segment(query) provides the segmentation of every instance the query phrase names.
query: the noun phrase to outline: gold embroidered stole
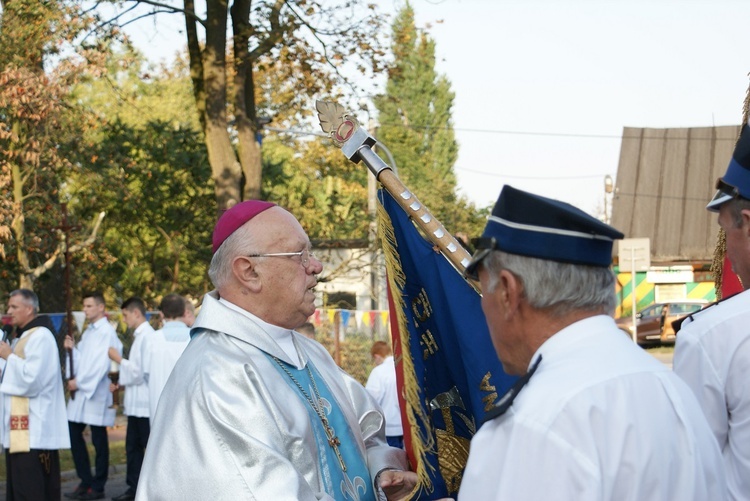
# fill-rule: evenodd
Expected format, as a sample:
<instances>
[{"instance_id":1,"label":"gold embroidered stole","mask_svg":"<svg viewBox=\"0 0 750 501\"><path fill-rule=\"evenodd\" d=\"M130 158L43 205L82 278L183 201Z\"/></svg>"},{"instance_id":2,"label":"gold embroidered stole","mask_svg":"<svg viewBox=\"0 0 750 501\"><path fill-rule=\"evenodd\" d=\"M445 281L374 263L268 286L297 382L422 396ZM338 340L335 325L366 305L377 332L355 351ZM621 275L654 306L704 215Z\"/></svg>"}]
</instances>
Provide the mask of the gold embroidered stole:
<instances>
[{"instance_id":1,"label":"gold embroidered stole","mask_svg":"<svg viewBox=\"0 0 750 501\"><path fill-rule=\"evenodd\" d=\"M10 453L21 453L30 451L29 420L29 397L11 396L10 429L10 434L9 438L10 444ZM32 335L38 328L34 328L29 331L27 335L18 340L12 352L24 360L25 358L24 348L26 344Z\"/></svg>"}]
</instances>

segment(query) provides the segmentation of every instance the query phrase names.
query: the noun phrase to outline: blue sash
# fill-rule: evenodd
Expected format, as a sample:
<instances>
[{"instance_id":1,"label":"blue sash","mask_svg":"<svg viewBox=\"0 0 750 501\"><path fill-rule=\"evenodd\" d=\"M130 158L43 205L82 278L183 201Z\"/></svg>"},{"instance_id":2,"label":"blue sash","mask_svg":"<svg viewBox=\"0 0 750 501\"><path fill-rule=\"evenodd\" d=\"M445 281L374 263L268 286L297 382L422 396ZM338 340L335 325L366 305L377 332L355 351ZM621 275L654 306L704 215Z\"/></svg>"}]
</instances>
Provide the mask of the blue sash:
<instances>
[{"instance_id":1,"label":"blue sash","mask_svg":"<svg viewBox=\"0 0 750 501\"><path fill-rule=\"evenodd\" d=\"M344 416L342 411L325 382L310 360L308 366L313 377L320 396L320 407L339 442L338 448L346 466L346 471L343 471L338 457L333 447L329 445L327 435L319 417L308 400L279 364L283 365L311 398L315 400L315 392L308 373L304 368L300 370L267 354L282 377L303 402L308 413L316 444L324 491L338 501L375 501L375 495L366 460L361 454L355 437Z\"/></svg>"}]
</instances>

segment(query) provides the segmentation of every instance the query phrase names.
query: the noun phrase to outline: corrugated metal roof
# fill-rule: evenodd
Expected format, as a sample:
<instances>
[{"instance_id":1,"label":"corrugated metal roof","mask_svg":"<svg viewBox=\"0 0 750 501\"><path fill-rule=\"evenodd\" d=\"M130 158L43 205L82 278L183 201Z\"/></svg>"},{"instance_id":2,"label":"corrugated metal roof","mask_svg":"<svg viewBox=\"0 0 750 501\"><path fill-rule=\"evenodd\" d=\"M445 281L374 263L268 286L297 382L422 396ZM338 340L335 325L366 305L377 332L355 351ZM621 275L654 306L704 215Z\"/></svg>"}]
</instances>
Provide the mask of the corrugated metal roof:
<instances>
[{"instance_id":1,"label":"corrugated metal roof","mask_svg":"<svg viewBox=\"0 0 750 501\"><path fill-rule=\"evenodd\" d=\"M724 174L732 154L740 130L739 126L667 129L624 128L612 210L611 224L625 234L626 238L651 238L651 258L653 262L702 261L712 259L719 229L715 215L704 208L715 192L715 180Z\"/></svg>"}]
</instances>

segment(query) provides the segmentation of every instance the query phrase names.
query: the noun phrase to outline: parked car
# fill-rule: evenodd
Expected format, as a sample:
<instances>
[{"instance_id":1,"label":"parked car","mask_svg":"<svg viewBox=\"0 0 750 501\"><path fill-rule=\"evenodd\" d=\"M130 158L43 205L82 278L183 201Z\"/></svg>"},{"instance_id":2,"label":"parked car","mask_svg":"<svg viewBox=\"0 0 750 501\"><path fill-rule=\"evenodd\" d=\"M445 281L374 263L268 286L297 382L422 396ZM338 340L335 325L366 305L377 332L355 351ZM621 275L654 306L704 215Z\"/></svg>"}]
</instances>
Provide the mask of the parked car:
<instances>
[{"instance_id":1,"label":"parked car","mask_svg":"<svg viewBox=\"0 0 750 501\"><path fill-rule=\"evenodd\" d=\"M690 300L684 300L656 303L645 308L636 314L637 336L637 341L640 346L667 344L674 344L676 336L672 325L673 321L695 312L707 305L708 301L700 299ZM616 319L617 326L622 330L632 339L632 316L627 316Z\"/></svg>"}]
</instances>

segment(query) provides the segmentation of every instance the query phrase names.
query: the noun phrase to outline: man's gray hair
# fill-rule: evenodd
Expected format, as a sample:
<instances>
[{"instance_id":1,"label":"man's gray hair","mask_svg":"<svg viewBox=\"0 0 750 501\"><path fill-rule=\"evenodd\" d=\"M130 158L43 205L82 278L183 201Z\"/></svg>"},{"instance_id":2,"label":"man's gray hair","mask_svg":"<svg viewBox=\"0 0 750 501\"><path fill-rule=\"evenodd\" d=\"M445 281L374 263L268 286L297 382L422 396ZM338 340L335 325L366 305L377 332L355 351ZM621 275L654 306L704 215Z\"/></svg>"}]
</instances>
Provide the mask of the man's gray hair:
<instances>
[{"instance_id":1,"label":"man's gray hair","mask_svg":"<svg viewBox=\"0 0 750 501\"><path fill-rule=\"evenodd\" d=\"M232 263L235 258L240 255L247 255L253 252L248 244L252 241L251 233L247 228L247 222L233 233L222 243L213 256L209 267L208 274L215 288L220 289L229 283L233 272L232 267Z\"/></svg>"},{"instance_id":2,"label":"man's gray hair","mask_svg":"<svg viewBox=\"0 0 750 501\"><path fill-rule=\"evenodd\" d=\"M28 289L18 289L13 291L9 295L8 297L21 296L26 304L32 306L34 315L37 315L39 311L39 301L37 295L32 291Z\"/></svg>"},{"instance_id":3,"label":"man's gray hair","mask_svg":"<svg viewBox=\"0 0 750 501\"><path fill-rule=\"evenodd\" d=\"M612 315L616 307L615 278L611 269L600 267L557 262L507 253L500 251L492 251L482 263L489 273L489 293L498 286L500 271L507 270L517 277L523 285L524 296L532 308L548 310L555 317L561 317L575 311L593 311Z\"/></svg>"},{"instance_id":4,"label":"man's gray hair","mask_svg":"<svg viewBox=\"0 0 750 501\"><path fill-rule=\"evenodd\" d=\"M725 203L729 209L730 214L734 227L738 228L742 227L743 223L742 210L750 210L750 200L745 199L741 198L733 198Z\"/></svg>"}]
</instances>

